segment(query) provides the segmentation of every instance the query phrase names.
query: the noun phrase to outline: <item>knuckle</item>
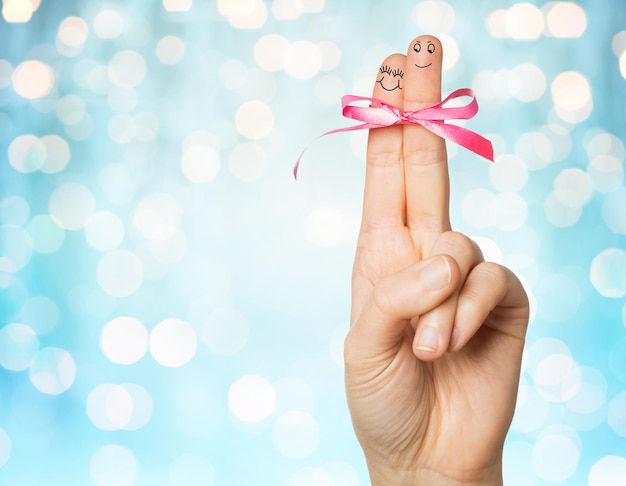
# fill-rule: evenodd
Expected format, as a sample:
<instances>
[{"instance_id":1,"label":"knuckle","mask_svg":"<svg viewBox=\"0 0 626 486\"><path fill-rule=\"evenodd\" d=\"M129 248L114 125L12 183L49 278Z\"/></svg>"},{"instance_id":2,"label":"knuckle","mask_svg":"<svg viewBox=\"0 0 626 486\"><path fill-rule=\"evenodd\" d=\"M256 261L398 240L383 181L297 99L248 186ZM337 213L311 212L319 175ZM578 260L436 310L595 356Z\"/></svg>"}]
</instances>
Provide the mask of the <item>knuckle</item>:
<instances>
[{"instance_id":1,"label":"knuckle","mask_svg":"<svg viewBox=\"0 0 626 486\"><path fill-rule=\"evenodd\" d=\"M464 234L456 231L448 231L441 234L437 243L437 250L454 256L463 260L478 262L482 262L484 260L482 252L477 243Z\"/></svg>"},{"instance_id":2,"label":"knuckle","mask_svg":"<svg viewBox=\"0 0 626 486\"><path fill-rule=\"evenodd\" d=\"M375 308L378 311L383 315L395 315L397 306L397 289L392 285L388 278L386 278L381 280L374 286L371 298L372 304Z\"/></svg>"}]
</instances>

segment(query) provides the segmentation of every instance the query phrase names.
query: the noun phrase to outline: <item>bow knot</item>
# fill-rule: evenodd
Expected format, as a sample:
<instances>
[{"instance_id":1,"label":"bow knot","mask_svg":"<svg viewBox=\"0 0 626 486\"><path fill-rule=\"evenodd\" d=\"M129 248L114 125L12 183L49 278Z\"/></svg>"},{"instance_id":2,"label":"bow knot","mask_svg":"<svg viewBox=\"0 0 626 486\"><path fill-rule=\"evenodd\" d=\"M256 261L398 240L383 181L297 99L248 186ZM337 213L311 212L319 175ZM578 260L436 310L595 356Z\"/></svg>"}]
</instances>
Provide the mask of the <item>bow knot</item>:
<instances>
[{"instance_id":1,"label":"bow knot","mask_svg":"<svg viewBox=\"0 0 626 486\"><path fill-rule=\"evenodd\" d=\"M478 111L478 104L471 89L465 88L454 91L441 102L434 105L415 111L405 112L376 98L370 98L351 95L342 96L342 112L345 116L365 123L358 125L331 130L320 136L325 136L335 133L363 129L371 129L403 124L415 124L420 125L443 138L454 142L493 162L493 148L490 141L476 133L459 126L445 123L445 121L454 119L465 120L472 118ZM467 104L459 107L444 107L446 103L454 99L465 96L471 97L471 101ZM297 171L305 148L298 158L294 168L294 177L297 178ZM370 101L370 106L360 106L352 104L359 101Z\"/></svg>"}]
</instances>

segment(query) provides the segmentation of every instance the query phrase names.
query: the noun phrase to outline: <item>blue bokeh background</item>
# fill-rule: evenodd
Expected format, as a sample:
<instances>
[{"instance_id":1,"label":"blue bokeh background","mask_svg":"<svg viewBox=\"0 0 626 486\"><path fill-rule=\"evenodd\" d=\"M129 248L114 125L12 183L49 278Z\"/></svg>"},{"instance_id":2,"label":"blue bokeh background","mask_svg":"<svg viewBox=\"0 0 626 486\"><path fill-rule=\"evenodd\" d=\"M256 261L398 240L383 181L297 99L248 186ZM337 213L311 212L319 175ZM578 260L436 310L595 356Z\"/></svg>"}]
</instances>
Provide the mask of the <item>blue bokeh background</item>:
<instances>
[{"instance_id":1,"label":"blue bokeh background","mask_svg":"<svg viewBox=\"0 0 626 486\"><path fill-rule=\"evenodd\" d=\"M452 187L451 216L454 227L476 239L489 259L506 264L519 274L534 304L516 414L504 451L506 485L557 484L626 484L626 186L624 178L626 119L626 6L622 0L567 2L460 1L234 0L95 1L3 0L0 24L0 483L8 485L368 485L364 459L353 435L343 393L342 344L349 320L351 264L359 225L366 133L340 134L314 141L318 133L350 123L340 117L341 94L369 95L381 60L423 32L439 35L445 47L444 94L461 87L473 87L482 109L466 126L493 140L497 161L492 165L463 149L448 144ZM290 172L299 153L311 140L296 183Z\"/></svg>"}]
</instances>

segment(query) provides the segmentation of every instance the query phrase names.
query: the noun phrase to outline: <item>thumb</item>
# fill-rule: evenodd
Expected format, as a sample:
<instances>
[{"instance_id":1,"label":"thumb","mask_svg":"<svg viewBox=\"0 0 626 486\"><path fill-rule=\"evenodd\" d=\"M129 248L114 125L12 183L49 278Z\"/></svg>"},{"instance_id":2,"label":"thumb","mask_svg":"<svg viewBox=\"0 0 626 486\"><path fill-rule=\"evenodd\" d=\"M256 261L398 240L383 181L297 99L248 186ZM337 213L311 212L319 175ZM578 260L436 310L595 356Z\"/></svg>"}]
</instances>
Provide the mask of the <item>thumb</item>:
<instances>
[{"instance_id":1,"label":"thumb","mask_svg":"<svg viewBox=\"0 0 626 486\"><path fill-rule=\"evenodd\" d=\"M435 308L447 299L454 291L460 277L458 266L452 257L445 255L437 255L421 261L382 279L374 286L369 300L365 305L362 312L355 321L346 340L346 353L355 353L361 358L374 357L386 352L399 343L405 334L410 319L417 317Z\"/></svg>"}]
</instances>

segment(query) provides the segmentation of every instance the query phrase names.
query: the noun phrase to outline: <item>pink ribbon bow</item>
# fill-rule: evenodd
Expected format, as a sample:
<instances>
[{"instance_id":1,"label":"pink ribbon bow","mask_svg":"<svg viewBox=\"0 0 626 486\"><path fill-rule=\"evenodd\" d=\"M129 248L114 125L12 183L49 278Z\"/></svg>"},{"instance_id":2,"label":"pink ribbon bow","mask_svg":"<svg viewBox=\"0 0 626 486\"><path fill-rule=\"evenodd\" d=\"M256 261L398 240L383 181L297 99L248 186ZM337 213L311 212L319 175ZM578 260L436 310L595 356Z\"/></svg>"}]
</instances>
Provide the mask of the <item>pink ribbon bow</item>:
<instances>
[{"instance_id":1,"label":"pink ribbon bow","mask_svg":"<svg viewBox=\"0 0 626 486\"><path fill-rule=\"evenodd\" d=\"M489 140L474 132L459 126L444 123L448 120L457 119L466 120L472 118L478 111L478 105L472 90L468 88L463 88L455 91L438 104L415 111L405 112L378 99L345 94L342 98L342 112L344 116L363 122L363 124L331 130L321 135L321 137L335 133L363 129L369 129L385 127L402 124L418 124L443 138L454 142L493 162L493 146ZM443 106L451 100L466 96L473 98L468 104L458 107L447 108ZM294 168L294 178L297 178L298 168L306 147L298 158ZM351 104L358 101L369 101L374 106L355 106Z\"/></svg>"}]
</instances>

